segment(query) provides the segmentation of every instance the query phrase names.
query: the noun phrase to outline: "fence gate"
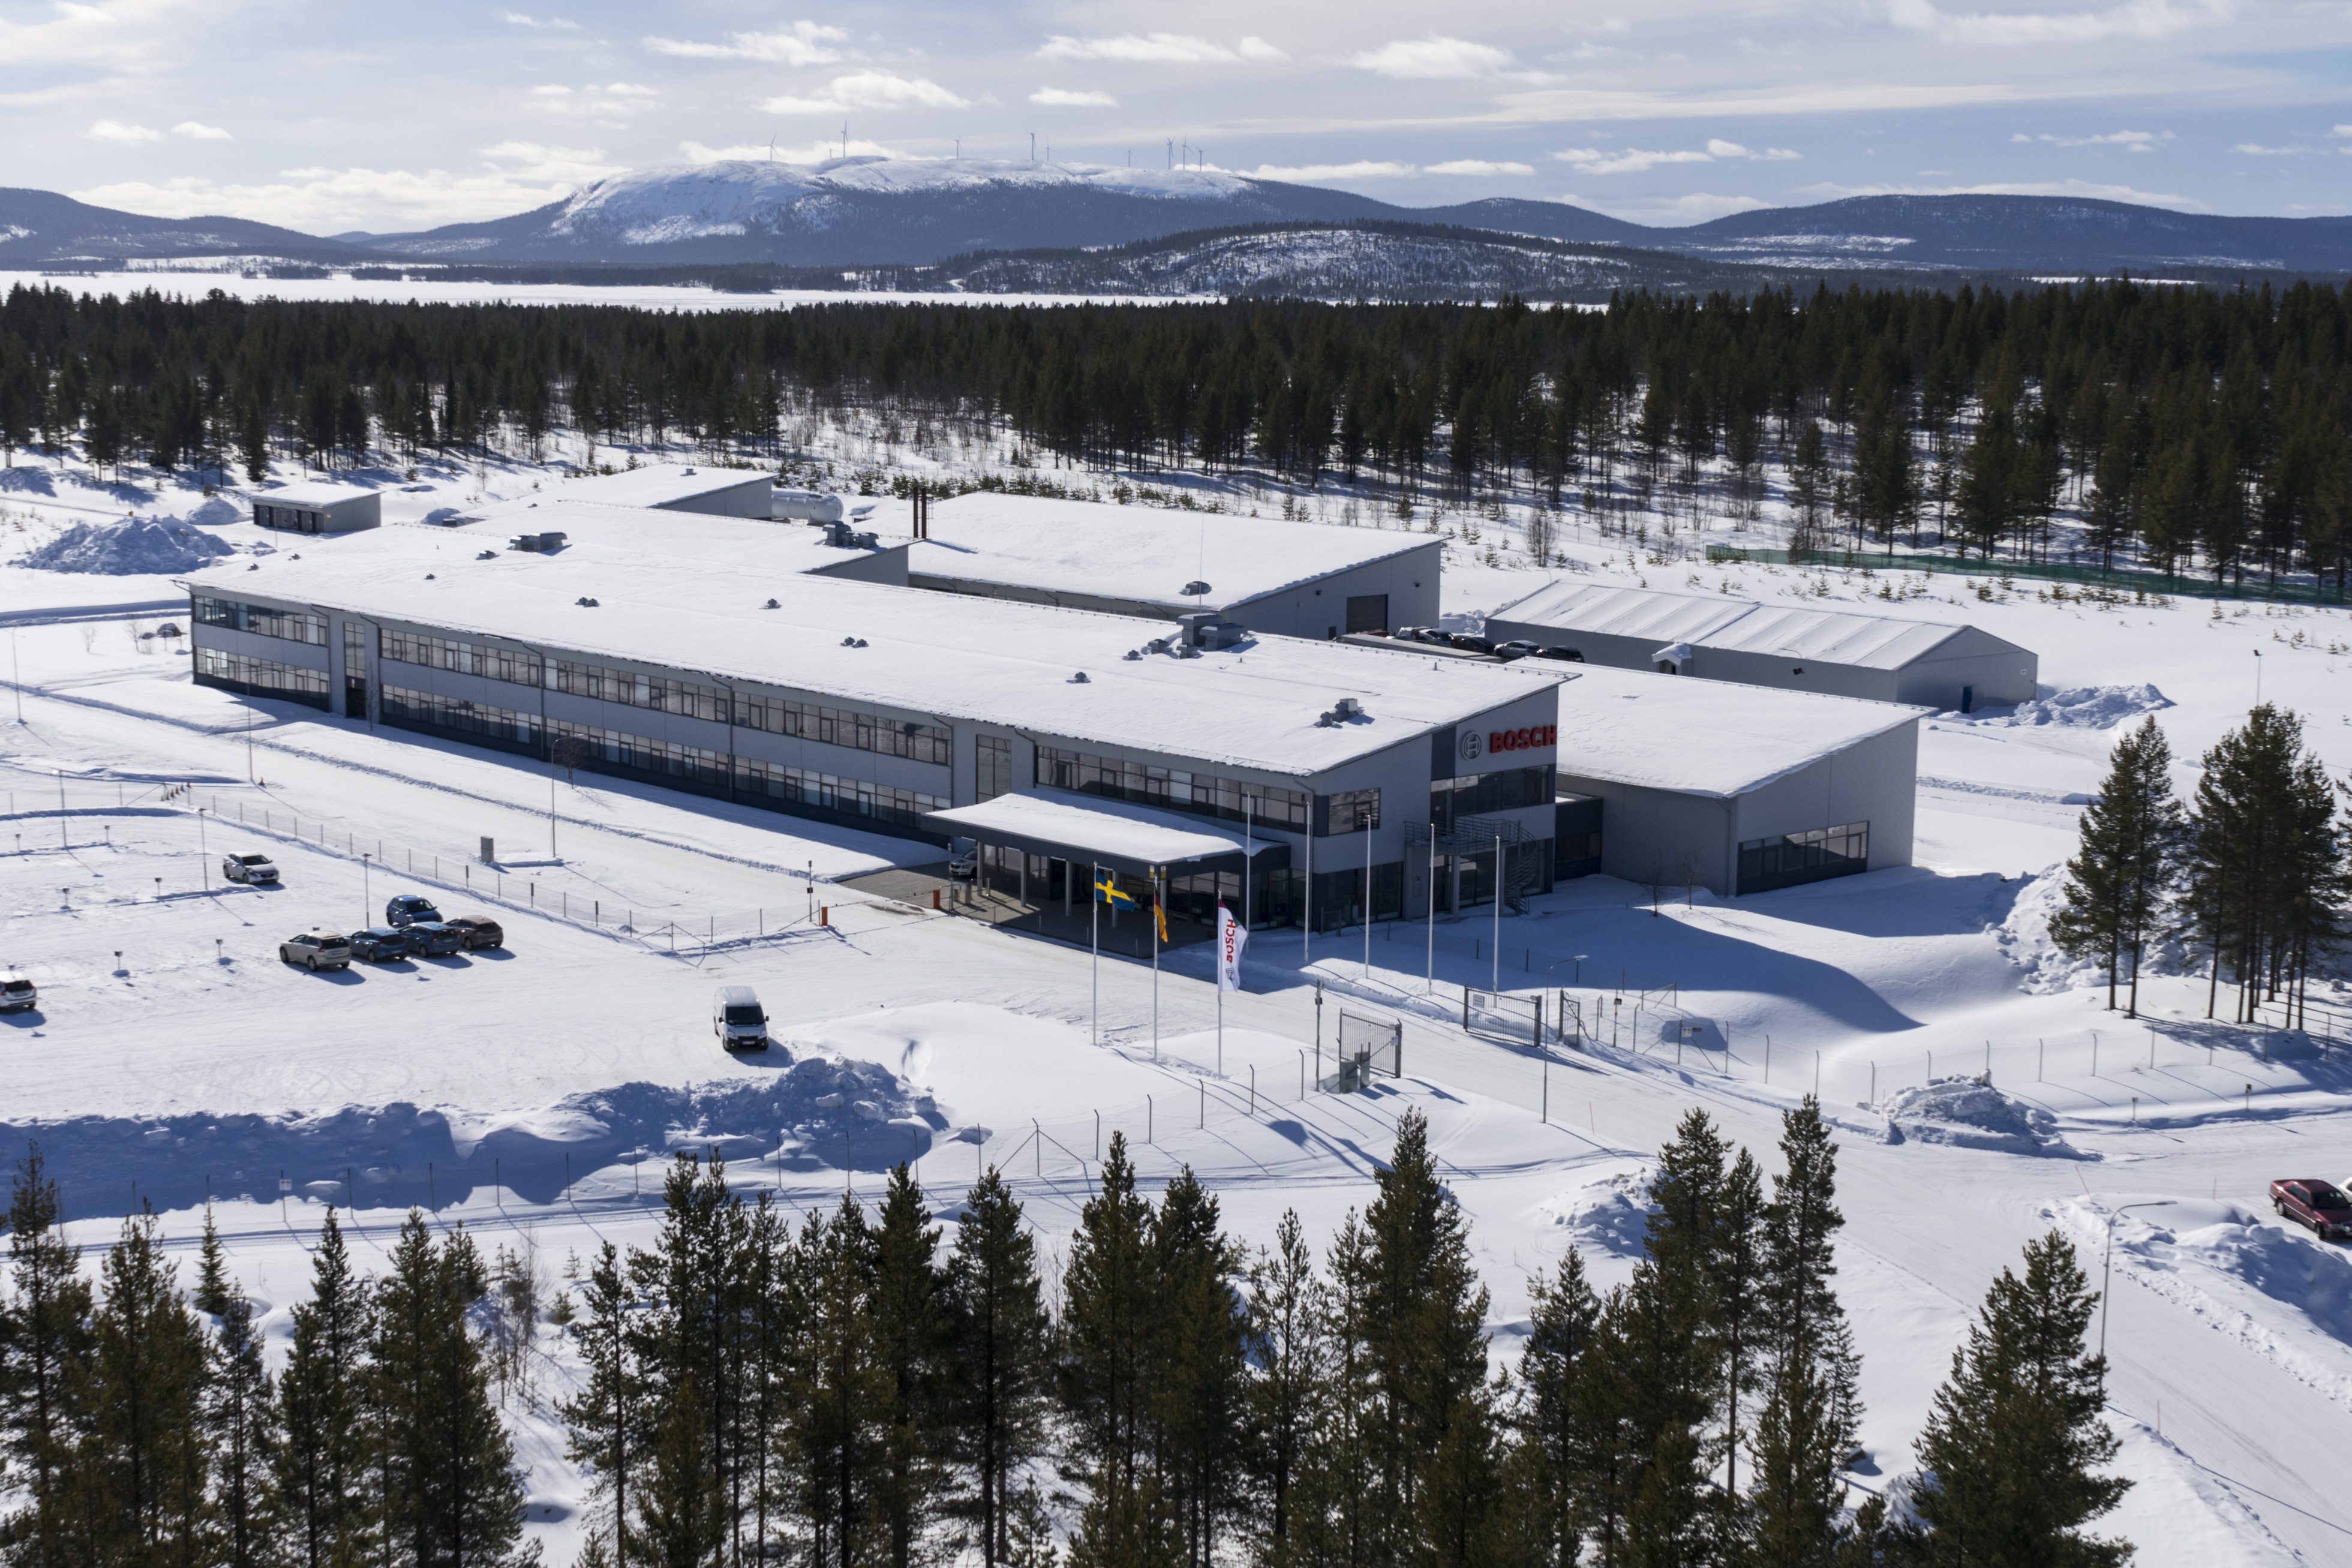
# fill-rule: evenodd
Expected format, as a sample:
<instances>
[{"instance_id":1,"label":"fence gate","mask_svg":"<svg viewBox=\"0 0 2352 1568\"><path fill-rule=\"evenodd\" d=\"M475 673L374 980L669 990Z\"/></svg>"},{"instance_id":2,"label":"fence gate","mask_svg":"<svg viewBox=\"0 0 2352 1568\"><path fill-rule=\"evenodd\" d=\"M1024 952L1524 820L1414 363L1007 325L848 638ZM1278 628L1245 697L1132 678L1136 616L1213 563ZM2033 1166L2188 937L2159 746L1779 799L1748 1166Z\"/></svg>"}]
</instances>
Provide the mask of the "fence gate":
<instances>
[{"instance_id":1,"label":"fence gate","mask_svg":"<svg viewBox=\"0 0 2352 1568\"><path fill-rule=\"evenodd\" d=\"M1474 1036L1536 1048L1541 1044L1542 1003L1540 996L1522 996L1498 992L1465 988L1463 1028Z\"/></svg>"},{"instance_id":2,"label":"fence gate","mask_svg":"<svg viewBox=\"0 0 2352 1568\"><path fill-rule=\"evenodd\" d=\"M1378 1076L1401 1077L1401 1022L1359 1015L1343 1010L1339 1015L1338 1059L1335 1072L1318 1085L1325 1092L1353 1093L1368 1089Z\"/></svg>"}]
</instances>

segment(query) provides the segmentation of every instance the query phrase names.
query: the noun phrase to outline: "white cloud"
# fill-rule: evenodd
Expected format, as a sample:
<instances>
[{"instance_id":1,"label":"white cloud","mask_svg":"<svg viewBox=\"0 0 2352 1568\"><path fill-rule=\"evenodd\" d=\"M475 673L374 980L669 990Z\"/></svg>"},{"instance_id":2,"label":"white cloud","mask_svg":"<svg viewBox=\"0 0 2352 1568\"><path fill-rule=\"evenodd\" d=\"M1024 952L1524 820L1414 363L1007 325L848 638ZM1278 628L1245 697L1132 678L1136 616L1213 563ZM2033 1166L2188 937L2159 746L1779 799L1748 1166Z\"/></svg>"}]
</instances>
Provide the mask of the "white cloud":
<instances>
[{"instance_id":1,"label":"white cloud","mask_svg":"<svg viewBox=\"0 0 2352 1568\"><path fill-rule=\"evenodd\" d=\"M107 119L100 119L94 121L84 134L92 140L124 145L133 145L161 140L162 133L146 126Z\"/></svg>"},{"instance_id":2,"label":"white cloud","mask_svg":"<svg viewBox=\"0 0 2352 1568\"><path fill-rule=\"evenodd\" d=\"M1456 79L1488 76L1510 65L1510 57L1504 50L1482 44L1433 34L1419 40L1394 40L1379 48L1356 55L1348 62L1359 68L1398 79Z\"/></svg>"},{"instance_id":3,"label":"white cloud","mask_svg":"<svg viewBox=\"0 0 2352 1568\"><path fill-rule=\"evenodd\" d=\"M724 161L770 162L771 146L758 143L713 148L690 140L678 145L689 163L700 164ZM842 142L838 139L790 146L780 143L772 148L772 160L779 163L803 166L818 164L844 156ZM908 157L877 142L853 138L848 142L847 156Z\"/></svg>"},{"instance_id":4,"label":"white cloud","mask_svg":"<svg viewBox=\"0 0 2352 1568\"><path fill-rule=\"evenodd\" d=\"M530 101L536 107L551 112L619 121L658 107L658 96L651 87L616 81L604 86L590 86L577 89L562 84L543 84L530 88Z\"/></svg>"},{"instance_id":5,"label":"white cloud","mask_svg":"<svg viewBox=\"0 0 2352 1568\"><path fill-rule=\"evenodd\" d=\"M1391 161L1362 161L1343 164L1314 164L1299 166L1262 165L1253 170L1234 171L1251 178L1300 184L1325 184L1409 178L1420 172L1414 164Z\"/></svg>"},{"instance_id":6,"label":"white cloud","mask_svg":"<svg viewBox=\"0 0 2352 1568\"><path fill-rule=\"evenodd\" d=\"M171 14L188 10L184 0L71 0L47 7L54 14L45 22L18 22L0 15L0 65L19 66L94 65L116 70L148 62L169 48L168 30L163 25ZM31 6L10 8L28 12Z\"/></svg>"},{"instance_id":7,"label":"white cloud","mask_svg":"<svg viewBox=\"0 0 2352 1568\"><path fill-rule=\"evenodd\" d=\"M1462 159L1428 165L1425 172L1433 174L1454 176L1531 175L1536 172L1531 165L1516 162L1494 162L1472 159Z\"/></svg>"},{"instance_id":8,"label":"white cloud","mask_svg":"<svg viewBox=\"0 0 2352 1568\"><path fill-rule=\"evenodd\" d=\"M2102 146L2120 146L2135 153L2153 153L2158 142L2174 140L2174 132L2153 133L2126 130L2115 132L2076 137L2063 137L2046 133L2031 135L2021 132L2014 133L2011 139L2015 144L2038 142L2064 147Z\"/></svg>"},{"instance_id":9,"label":"white cloud","mask_svg":"<svg viewBox=\"0 0 2352 1568\"><path fill-rule=\"evenodd\" d=\"M625 165L607 162L601 148L578 149L522 141L509 141L481 149L484 159L509 165L504 172L515 178L583 185L625 172Z\"/></svg>"},{"instance_id":10,"label":"white cloud","mask_svg":"<svg viewBox=\"0 0 2352 1568\"><path fill-rule=\"evenodd\" d=\"M1706 152L1693 150L1669 150L1651 151L1630 149L1622 152L1593 148L1570 148L1549 153L1550 158L1569 163L1581 173L1602 175L1643 172L1656 166L1669 164L1714 163L1715 159Z\"/></svg>"},{"instance_id":11,"label":"white cloud","mask_svg":"<svg viewBox=\"0 0 2352 1568\"><path fill-rule=\"evenodd\" d=\"M2233 145L2229 151L2241 154L2261 156L2293 156L2309 153L2311 149L2306 145L2300 145L2279 147L2266 146L2249 142Z\"/></svg>"},{"instance_id":12,"label":"white cloud","mask_svg":"<svg viewBox=\"0 0 2352 1568\"><path fill-rule=\"evenodd\" d=\"M1238 55L1246 59L1260 61L1282 60L1289 58L1286 51L1255 36L1242 38L1237 47Z\"/></svg>"},{"instance_id":13,"label":"white cloud","mask_svg":"<svg viewBox=\"0 0 2352 1568\"><path fill-rule=\"evenodd\" d=\"M278 184L219 184L205 178L184 177L161 183L128 182L71 192L79 201L159 216L185 217L219 214L265 221L312 233L332 233L353 229L391 230L426 228L450 223L483 221L543 205L571 194L570 184L536 184L498 169L477 174L348 169L300 168L283 171Z\"/></svg>"},{"instance_id":14,"label":"white cloud","mask_svg":"<svg viewBox=\"0 0 2352 1568\"><path fill-rule=\"evenodd\" d=\"M646 47L658 54L685 58L747 59L793 66L824 65L840 60L840 52L829 46L848 41L850 34L840 28L802 20L789 27L762 32L740 32L730 35L730 43L715 44L648 37L642 40Z\"/></svg>"},{"instance_id":15,"label":"white cloud","mask_svg":"<svg viewBox=\"0 0 2352 1568\"><path fill-rule=\"evenodd\" d=\"M928 79L909 79L881 71L864 71L833 79L824 96L811 98L781 96L765 100L761 106L765 112L777 114L838 113L850 110L921 108L967 108L969 101Z\"/></svg>"},{"instance_id":16,"label":"white cloud","mask_svg":"<svg viewBox=\"0 0 2352 1568\"><path fill-rule=\"evenodd\" d=\"M226 141L234 139L230 132L223 128L205 125L194 121L186 121L172 127L172 134L192 140L211 141Z\"/></svg>"},{"instance_id":17,"label":"white cloud","mask_svg":"<svg viewBox=\"0 0 2352 1568\"><path fill-rule=\"evenodd\" d=\"M1750 149L1741 144L1719 139L1710 139L1706 144L1706 151L1712 158L1727 160L1780 161L1798 161L1802 155L1792 150L1782 148Z\"/></svg>"},{"instance_id":18,"label":"white cloud","mask_svg":"<svg viewBox=\"0 0 2352 1568\"><path fill-rule=\"evenodd\" d=\"M572 20L556 16L538 17L526 14L509 11L503 14L501 19L509 24L535 30L553 30L574 31L579 29L580 24Z\"/></svg>"},{"instance_id":19,"label":"white cloud","mask_svg":"<svg viewBox=\"0 0 2352 1568\"><path fill-rule=\"evenodd\" d=\"M1758 210L1769 205L1755 197L1696 192L1670 198L1611 208L1612 215L1670 225L1697 223L1738 212Z\"/></svg>"},{"instance_id":20,"label":"white cloud","mask_svg":"<svg viewBox=\"0 0 2352 1568\"><path fill-rule=\"evenodd\" d=\"M2154 205L2205 209L2206 204L2179 195L2144 192L2126 185L2070 179L2053 182L2000 182L1967 185L1916 186L1887 184L1854 185L1823 182L1795 192L1822 202L1861 195L2009 195L2069 196Z\"/></svg>"},{"instance_id":21,"label":"white cloud","mask_svg":"<svg viewBox=\"0 0 2352 1568\"><path fill-rule=\"evenodd\" d=\"M1889 0L1888 16L1896 26L1932 34L1946 42L2002 46L2095 41L2111 38L2157 39L2229 19L2235 8L2233 0L2193 0L2184 6L2168 0L2132 0L2102 12L1952 14L1938 10L1930 0Z\"/></svg>"},{"instance_id":22,"label":"white cloud","mask_svg":"<svg viewBox=\"0 0 2352 1568\"><path fill-rule=\"evenodd\" d=\"M1117 101L1109 93L1097 90L1075 90L1045 87L1028 95L1028 102L1045 107L1116 107Z\"/></svg>"},{"instance_id":23,"label":"white cloud","mask_svg":"<svg viewBox=\"0 0 2352 1568\"><path fill-rule=\"evenodd\" d=\"M1095 37L1079 37L1054 34L1036 52L1041 58L1185 64L1231 62L1242 57L1234 51L1201 37L1166 33ZM1244 53L1252 43L1267 49L1262 40L1244 40ZM1268 58L1253 53L1250 58Z\"/></svg>"}]
</instances>

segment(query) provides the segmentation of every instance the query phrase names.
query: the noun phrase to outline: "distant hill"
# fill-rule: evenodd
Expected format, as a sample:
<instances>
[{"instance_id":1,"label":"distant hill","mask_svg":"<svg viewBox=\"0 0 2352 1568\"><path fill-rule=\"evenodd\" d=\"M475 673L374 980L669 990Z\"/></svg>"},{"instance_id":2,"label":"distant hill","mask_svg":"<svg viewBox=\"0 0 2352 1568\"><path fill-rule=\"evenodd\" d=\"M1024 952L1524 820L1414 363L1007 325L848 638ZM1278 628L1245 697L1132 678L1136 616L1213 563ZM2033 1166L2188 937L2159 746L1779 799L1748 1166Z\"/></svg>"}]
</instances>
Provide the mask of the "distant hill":
<instances>
[{"instance_id":1,"label":"distant hill","mask_svg":"<svg viewBox=\"0 0 2352 1568\"><path fill-rule=\"evenodd\" d=\"M51 267L80 262L209 256L253 256L321 262L364 260L372 254L360 247L249 220L222 216L172 219L156 218L87 205L58 194L30 189L0 187L0 267Z\"/></svg>"},{"instance_id":2,"label":"distant hill","mask_svg":"<svg viewBox=\"0 0 2352 1568\"><path fill-rule=\"evenodd\" d=\"M254 256L310 265L429 262L467 267L663 268L748 265L803 268L923 266L955 257L1119 247L1186 234L1266 226L1416 225L1803 271L1984 272L2031 277L2128 271L2227 279L2246 272L2352 274L2352 217L2231 217L2078 198L2011 195L1885 195L1743 213L1685 227L1648 227L1562 203L1500 197L1432 208L1406 208L1351 193L1216 173L1024 162L856 157L808 166L741 161L640 170L593 184L564 200L503 218L406 234L349 233L323 238L237 218L144 218L32 190L0 190L0 266L108 265L142 258ZM1514 268L1496 252L1463 275L1460 289L1475 292L1495 266Z\"/></svg>"}]
</instances>

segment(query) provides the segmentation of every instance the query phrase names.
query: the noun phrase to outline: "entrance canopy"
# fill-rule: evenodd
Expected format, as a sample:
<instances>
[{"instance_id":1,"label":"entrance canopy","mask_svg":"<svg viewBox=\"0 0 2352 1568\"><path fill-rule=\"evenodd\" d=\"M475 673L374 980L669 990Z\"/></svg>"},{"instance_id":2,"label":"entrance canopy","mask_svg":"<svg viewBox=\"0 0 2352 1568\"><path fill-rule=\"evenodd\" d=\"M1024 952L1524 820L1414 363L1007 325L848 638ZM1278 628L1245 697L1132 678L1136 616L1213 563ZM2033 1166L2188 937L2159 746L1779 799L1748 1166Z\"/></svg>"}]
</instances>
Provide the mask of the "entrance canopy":
<instances>
[{"instance_id":1,"label":"entrance canopy","mask_svg":"<svg viewBox=\"0 0 2352 1568\"><path fill-rule=\"evenodd\" d=\"M1094 863L1128 875L1147 876L1156 867L1175 877L1214 871L1241 871L1247 861L1262 870L1280 870L1289 865L1289 847L1189 814L1060 789L1039 788L1005 795L981 804L923 814L925 830L1081 864Z\"/></svg>"}]
</instances>

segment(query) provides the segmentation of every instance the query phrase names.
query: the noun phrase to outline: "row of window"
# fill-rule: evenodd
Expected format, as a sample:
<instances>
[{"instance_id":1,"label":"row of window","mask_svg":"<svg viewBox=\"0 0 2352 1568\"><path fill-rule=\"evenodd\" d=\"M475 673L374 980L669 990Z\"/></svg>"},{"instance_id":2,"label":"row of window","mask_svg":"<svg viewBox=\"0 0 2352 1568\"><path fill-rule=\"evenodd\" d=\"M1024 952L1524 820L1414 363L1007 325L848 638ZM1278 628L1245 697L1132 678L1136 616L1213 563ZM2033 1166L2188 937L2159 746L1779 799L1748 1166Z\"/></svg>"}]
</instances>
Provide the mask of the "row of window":
<instances>
[{"instance_id":1,"label":"row of window","mask_svg":"<svg viewBox=\"0 0 2352 1568\"><path fill-rule=\"evenodd\" d=\"M723 788L729 782L728 756L719 752L566 721L553 721L549 727L553 740L555 762L587 766L598 762L639 773L678 777L700 784ZM582 749L576 757L566 757L574 746Z\"/></svg>"},{"instance_id":2,"label":"row of window","mask_svg":"<svg viewBox=\"0 0 2352 1568\"><path fill-rule=\"evenodd\" d=\"M559 660L554 663L547 682L549 689L579 696L724 723L730 717L730 696L721 689L671 678L601 666Z\"/></svg>"},{"instance_id":3,"label":"row of window","mask_svg":"<svg viewBox=\"0 0 2352 1568\"><path fill-rule=\"evenodd\" d=\"M327 641L327 622L324 617L301 611L276 609L197 595L192 598L192 618L199 624L227 627L285 640L324 646Z\"/></svg>"},{"instance_id":4,"label":"row of window","mask_svg":"<svg viewBox=\"0 0 2352 1568\"><path fill-rule=\"evenodd\" d=\"M1308 830L1310 800L1307 793L1038 745L1035 754L1035 784L1238 821L1246 810L1249 819L1265 826L1298 832Z\"/></svg>"},{"instance_id":5,"label":"row of window","mask_svg":"<svg viewBox=\"0 0 2352 1568\"><path fill-rule=\"evenodd\" d=\"M1375 787L1336 793L1328 797L1327 820L1322 831L1334 835L1370 830L1379 827L1381 812L1381 791Z\"/></svg>"},{"instance_id":6,"label":"row of window","mask_svg":"<svg viewBox=\"0 0 2352 1568\"><path fill-rule=\"evenodd\" d=\"M320 532L325 520L325 513L319 510L256 502L253 509L254 521L257 526L310 532Z\"/></svg>"},{"instance_id":7,"label":"row of window","mask_svg":"<svg viewBox=\"0 0 2352 1568\"><path fill-rule=\"evenodd\" d=\"M740 697L736 703L736 723L742 727L942 765L952 763L953 735L950 729L772 697Z\"/></svg>"},{"instance_id":8,"label":"row of window","mask_svg":"<svg viewBox=\"0 0 2352 1568\"><path fill-rule=\"evenodd\" d=\"M385 628L379 636L382 658L535 687L543 679L543 665L539 656L527 649L498 645L485 645Z\"/></svg>"},{"instance_id":9,"label":"row of window","mask_svg":"<svg viewBox=\"0 0 2352 1568\"><path fill-rule=\"evenodd\" d=\"M737 784L741 793L906 826L917 826L922 813L947 809L952 803L945 797L783 765L737 758Z\"/></svg>"},{"instance_id":10,"label":"row of window","mask_svg":"<svg viewBox=\"0 0 2352 1568\"><path fill-rule=\"evenodd\" d=\"M329 689L329 677L324 670L291 666L228 650L199 645L194 651L195 674L198 679L230 683L255 691L282 693L300 698L323 700Z\"/></svg>"},{"instance_id":11,"label":"row of window","mask_svg":"<svg viewBox=\"0 0 2352 1568\"><path fill-rule=\"evenodd\" d=\"M1864 821L1742 842L1738 847L1738 889L1743 893L1769 890L1867 869L1869 856L1869 823Z\"/></svg>"},{"instance_id":12,"label":"row of window","mask_svg":"<svg viewBox=\"0 0 2352 1568\"><path fill-rule=\"evenodd\" d=\"M381 691L381 714L384 723L416 724L478 736L506 744L537 748L541 740L538 716L469 700L386 685Z\"/></svg>"},{"instance_id":13,"label":"row of window","mask_svg":"<svg viewBox=\"0 0 2352 1568\"><path fill-rule=\"evenodd\" d=\"M1432 822L1439 832L1447 832L1462 818L1552 804L1555 794L1555 769L1550 763L1525 768L1506 769L1486 773L1432 781Z\"/></svg>"}]
</instances>

